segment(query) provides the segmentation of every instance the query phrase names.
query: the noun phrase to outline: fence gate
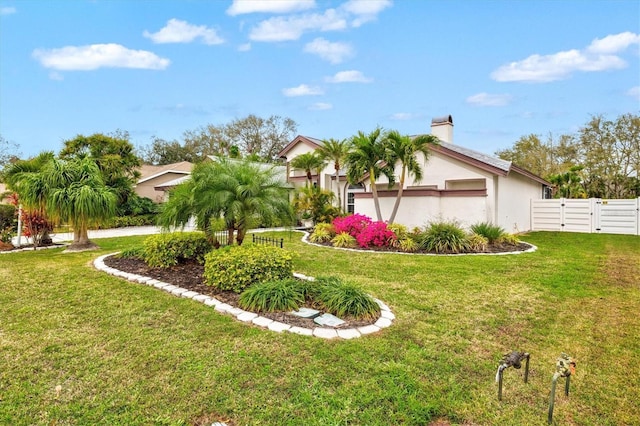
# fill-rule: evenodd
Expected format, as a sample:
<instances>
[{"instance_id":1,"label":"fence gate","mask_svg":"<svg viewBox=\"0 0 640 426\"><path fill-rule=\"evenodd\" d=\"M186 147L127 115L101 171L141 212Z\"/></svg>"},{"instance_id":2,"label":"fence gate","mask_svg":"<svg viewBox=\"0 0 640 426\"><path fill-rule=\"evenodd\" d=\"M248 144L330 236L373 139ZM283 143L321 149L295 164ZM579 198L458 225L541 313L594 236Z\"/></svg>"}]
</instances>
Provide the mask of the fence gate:
<instances>
[{"instance_id":1,"label":"fence gate","mask_svg":"<svg viewBox=\"0 0 640 426\"><path fill-rule=\"evenodd\" d=\"M634 199L611 200L601 199L566 199L562 198L550 200L531 200L531 230L538 230L593 233L604 233L640 235L640 198Z\"/></svg>"}]
</instances>

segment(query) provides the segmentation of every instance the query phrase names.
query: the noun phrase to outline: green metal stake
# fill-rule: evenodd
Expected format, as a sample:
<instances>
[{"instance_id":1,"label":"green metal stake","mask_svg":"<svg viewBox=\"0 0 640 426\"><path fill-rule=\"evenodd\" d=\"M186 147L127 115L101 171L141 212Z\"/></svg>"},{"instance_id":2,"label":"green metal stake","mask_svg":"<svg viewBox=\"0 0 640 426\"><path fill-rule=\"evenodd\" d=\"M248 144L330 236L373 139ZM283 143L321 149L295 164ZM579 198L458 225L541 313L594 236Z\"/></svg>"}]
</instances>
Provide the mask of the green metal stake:
<instances>
[{"instance_id":1,"label":"green metal stake","mask_svg":"<svg viewBox=\"0 0 640 426\"><path fill-rule=\"evenodd\" d=\"M567 354L563 353L557 360L556 365L556 373L554 373L552 380L552 384L550 398L548 417L548 424L552 424L555 396L555 392L557 381L560 377L566 377L565 386L565 395L569 396L570 378L571 374L575 371L575 367L576 363Z\"/></svg>"}]
</instances>

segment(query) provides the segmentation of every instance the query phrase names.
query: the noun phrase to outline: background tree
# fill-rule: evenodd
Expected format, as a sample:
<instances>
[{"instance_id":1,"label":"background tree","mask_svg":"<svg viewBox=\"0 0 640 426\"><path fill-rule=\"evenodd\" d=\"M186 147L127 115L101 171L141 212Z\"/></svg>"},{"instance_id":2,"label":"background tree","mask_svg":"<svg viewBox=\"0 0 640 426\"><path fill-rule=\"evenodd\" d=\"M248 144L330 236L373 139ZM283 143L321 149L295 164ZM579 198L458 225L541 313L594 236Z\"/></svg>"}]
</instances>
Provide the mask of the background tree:
<instances>
[{"instance_id":1,"label":"background tree","mask_svg":"<svg viewBox=\"0 0 640 426\"><path fill-rule=\"evenodd\" d=\"M390 187L395 183L394 170L387 162L386 148L381 128L377 128L368 134L359 131L357 135L353 136L350 140L351 149L346 159L347 173L347 180L352 184L356 184L361 181L368 175L373 197L378 222L383 221L380 208L376 184L376 180L382 175L388 177Z\"/></svg>"},{"instance_id":2,"label":"background tree","mask_svg":"<svg viewBox=\"0 0 640 426\"><path fill-rule=\"evenodd\" d=\"M0 171L12 161L17 160L19 155L18 150L18 144L17 144L6 139L0 134Z\"/></svg>"},{"instance_id":3,"label":"background tree","mask_svg":"<svg viewBox=\"0 0 640 426\"><path fill-rule=\"evenodd\" d=\"M313 150L313 152L309 152L299 155L292 159L290 163L291 167L295 169L304 171L306 175L307 179L306 186L309 187L312 185L313 173L314 172L318 173L327 165L321 154Z\"/></svg>"},{"instance_id":4,"label":"background tree","mask_svg":"<svg viewBox=\"0 0 640 426\"><path fill-rule=\"evenodd\" d=\"M220 158L215 161L199 163L194 167L190 179L174 188L169 195L169 200L164 205L159 218L160 225L166 228L186 225L192 216L196 218L197 227L204 231L212 244L215 240L212 230L212 223L219 218L223 218L228 234L228 240L231 245L234 240L241 245L248 230L262 223L269 223L284 219L292 221L292 211L288 196L288 188L278 172L273 168L264 168L257 164L244 160L232 160Z\"/></svg>"},{"instance_id":5,"label":"background tree","mask_svg":"<svg viewBox=\"0 0 640 426\"><path fill-rule=\"evenodd\" d=\"M399 163L401 168L398 192L391 215L389 219L389 223L394 223L402 197L406 176L412 176L418 181L422 179L422 168L417 157L417 153L422 153L425 166L430 154L430 147L439 143L438 138L432 135L421 135L413 138L407 135L402 135L396 130L389 132L386 136L386 149L387 163L395 167Z\"/></svg>"},{"instance_id":6,"label":"background tree","mask_svg":"<svg viewBox=\"0 0 640 426\"><path fill-rule=\"evenodd\" d=\"M297 125L295 121L291 119L273 115L266 119L254 115L250 115L244 118L234 120L225 126L225 134L229 139L229 146L238 146L241 152L248 156L253 156L268 162L277 161L277 155L295 135L297 129Z\"/></svg>"},{"instance_id":7,"label":"background tree","mask_svg":"<svg viewBox=\"0 0 640 426\"><path fill-rule=\"evenodd\" d=\"M572 166L567 172L548 176L549 181L555 185L554 198L587 198L587 193L583 186L583 180L581 174L582 166Z\"/></svg>"},{"instance_id":8,"label":"background tree","mask_svg":"<svg viewBox=\"0 0 640 426\"><path fill-rule=\"evenodd\" d=\"M334 178L336 185L336 190L339 210L342 211L342 204L339 180L339 173L350 149L346 140L338 140L331 138L333 139L323 140L321 146L317 151L324 159L333 163L334 167Z\"/></svg>"},{"instance_id":9,"label":"background tree","mask_svg":"<svg viewBox=\"0 0 640 426\"><path fill-rule=\"evenodd\" d=\"M65 160L90 158L94 160L102 176L103 181L108 187L112 188L117 197L118 206L125 204L130 197L136 197L133 188L140 175L139 169L141 162L135 153L133 145L129 141L128 132L118 131L111 136L98 133L90 136L79 135L74 138L64 142L64 146L59 155L60 159Z\"/></svg>"},{"instance_id":10,"label":"background tree","mask_svg":"<svg viewBox=\"0 0 640 426\"><path fill-rule=\"evenodd\" d=\"M156 136L153 136L150 145L144 146L138 149L138 156L145 164L160 165L166 165L181 162L183 161L196 162L196 155L188 151L186 147L176 140L167 141Z\"/></svg>"}]
</instances>

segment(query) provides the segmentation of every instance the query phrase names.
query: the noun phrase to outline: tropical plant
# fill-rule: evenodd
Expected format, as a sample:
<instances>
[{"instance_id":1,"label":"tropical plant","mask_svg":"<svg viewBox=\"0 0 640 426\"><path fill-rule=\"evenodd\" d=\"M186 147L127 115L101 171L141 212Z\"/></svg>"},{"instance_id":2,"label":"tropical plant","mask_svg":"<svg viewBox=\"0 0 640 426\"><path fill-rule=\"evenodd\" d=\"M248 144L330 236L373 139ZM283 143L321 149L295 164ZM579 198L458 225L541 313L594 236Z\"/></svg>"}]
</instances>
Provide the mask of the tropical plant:
<instances>
[{"instance_id":1,"label":"tropical plant","mask_svg":"<svg viewBox=\"0 0 640 426\"><path fill-rule=\"evenodd\" d=\"M227 231L229 244L233 244L234 238L238 245L241 245L248 230L264 222L269 223L279 218L287 218L292 222L293 216L288 197L288 190L278 172L273 168L265 168L258 164L243 160L232 160L220 158L213 161L207 161L196 165L193 170L190 179L170 190L169 199L164 205L158 219L159 224L166 229L177 226L184 226L195 216L197 227L204 232L212 243L214 239L212 223L222 216Z\"/></svg>"},{"instance_id":2,"label":"tropical plant","mask_svg":"<svg viewBox=\"0 0 640 426\"><path fill-rule=\"evenodd\" d=\"M325 243L331 241L331 240L334 236L327 229L323 228L316 228L309 237L309 240L314 243Z\"/></svg>"},{"instance_id":3,"label":"tropical plant","mask_svg":"<svg viewBox=\"0 0 640 426\"><path fill-rule=\"evenodd\" d=\"M399 249L400 251L405 252L414 252L418 250L418 243L413 239L408 237L406 238L396 240L393 246Z\"/></svg>"},{"instance_id":4,"label":"tropical plant","mask_svg":"<svg viewBox=\"0 0 640 426\"><path fill-rule=\"evenodd\" d=\"M322 156L316 152L308 152L297 156L291 160L290 165L292 167L295 169L301 170L305 172L307 179L306 186L310 187L313 179L313 171L319 174L318 172L325 167L326 163Z\"/></svg>"},{"instance_id":5,"label":"tropical plant","mask_svg":"<svg viewBox=\"0 0 640 426\"><path fill-rule=\"evenodd\" d=\"M583 167L581 166L573 166L566 172L549 176L549 181L555 185L554 198L586 198L587 194L583 186L581 174Z\"/></svg>"},{"instance_id":6,"label":"tropical plant","mask_svg":"<svg viewBox=\"0 0 640 426\"><path fill-rule=\"evenodd\" d=\"M420 243L420 247L425 250L437 253L459 253L465 251L468 247L468 242L465 232L455 222L436 222L429 225L423 234Z\"/></svg>"},{"instance_id":7,"label":"tropical plant","mask_svg":"<svg viewBox=\"0 0 640 426\"><path fill-rule=\"evenodd\" d=\"M339 180L339 173L350 149L348 142L345 140L337 140L332 138L327 140L323 140L321 145L317 151L324 159L333 163L334 167L334 178L336 185L336 191L338 198L338 206L341 212L342 210L342 204Z\"/></svg>"},{"instance_id":8,"label":"tropical plant","mask_svg":"<svg viewBox=\"0 0 640 426\"><path fill-rule=\"evenodd\" d=\"M345 282L339 279L333 280L325 280L322 284L317 299L328 312L340 317L352 317L356 319L374 319L378 317L380 313L380 308L373 298L355 285L349 282Z\"/></svg>"},{"instance_id":9,"label":"tropical plant","mask_svg":"<svg viewBox=\"0 0 640 426\"><path fill-rule=\"evenodd\" d=\"M482 252L486 251L489 241L487 237L478 233L473 233L467 237L468 249L473 252Z\"/></svg>"},{"instance_id":10,"label":"tropical plant","mask_svg":"<svg viewBox=\"0 0 640 426\"><path fill-rule=\"evenodd\" d=\"M372 247L387 247L393 244L393 243L397 238L393 231L389 230L385 222L372 222L356 236L356 240L359 246L365 248Z\"/></svg>"},{"instance_id":11,"label":"tropical plant","mask_svg":"<svg viewBox=\"0 0 640 426\"><path fill-rule=\"evenodd\" d=\"M336 234L345 233L350 235L355 238L370 224L372 223L372 219L367 216L360 214L354 214L349 216L341 217L337 217L332 221Z\"/></svg>"},{"instance_id":12,"label":"tropical plant","mask_svg":"<svg viewBox=\"0 0 640 426\"><path fill-rule=\"evenodd\" d=\"M357 243L356 238L346 232L341 232L336 235L331 241L331 242L334 247L345 248L352 248L356 247Z\"/></svg>"},{"instance_id":13,"label":"tropical plant","mask_svg":"<svg viewBox=\"0 0 640 426\"><path fill-rule=\"evenodd\" d=\"M361 131L350 139L350 151L346 157L347 175L347 180L352 184L356 184L360 182L368 176L373 197L377 220L382 221L382 217L377 190L376 181L382 174L388 178L390 187L395 183L395 179L393 167L387 161L387 154L384 139L381 128L377 128L368 134L366 134Z\"/></svg>"},{"instance_id":14,"label":"tropical plant","mask_svg":"<svg viewBox=\"0 0 640 426\"><path fill-rule=\"evenodd\" d=\"M296 191L293 202L293 206L296 213L301 217L305 219L310 219L315 223L330 222L340 214L340 210L333 205L332 201L336 195L331 191L312 186L307 186Z\"/></svg>"},{"instance_id":15,"label":"tropical plant","mask_svg":"<svg viewBox=\"0 0 640 426\"><path fill-rule=\"evenodd\" d=\"M249 287L241 293L238 302L239 306L244 309L255 312L279 312L297 310L305 300L305 295L298 280L289 277L289 279L270 281L259 283Z\"/></svg>"},{"instance_id":16,"label":"tropical plant","mask_svg":"<svg viewBox=\"0 0 640 426\"><path fill-rule=\"evenodd\" d=\"M389 164L394 166L399 163L401 167L398 191L392 212L388 222L392 223L395 219L401 200L405 183L405 178L413 176L416 181L422 180L422 168L417 157L418 152L422 154L426 165L430 152L430 147L439 144L438 138L432 135L422 135L414 137L403 135L394 130L387 133L385 141L387 152L387 160Z\"/></svg>"},{"instance_id":17,"label":"tropical plant","mask_svg":"<svg viewBox=\"0 0 640 426\"><path fill-rule=\"evenodd\" d=\"M505 232L503 228L497 225L493 225L492 223L488 222L480 222L482 223L473 224L470 228L471 232L482 236L486 238L488 243L491 244L495 243Z\"/></svg>"},{"instance_id":18,"label":"tropical plant","mask_svg":"<svg viewBox=\"0 0 640 426\"><path fill-rule=\"evenodd\" d=\"M518 245L520 242L519 238L515 235L514 234L504 233L497 241L497 243L502 244L514 245Z\"/></svg>"}]
</instances>

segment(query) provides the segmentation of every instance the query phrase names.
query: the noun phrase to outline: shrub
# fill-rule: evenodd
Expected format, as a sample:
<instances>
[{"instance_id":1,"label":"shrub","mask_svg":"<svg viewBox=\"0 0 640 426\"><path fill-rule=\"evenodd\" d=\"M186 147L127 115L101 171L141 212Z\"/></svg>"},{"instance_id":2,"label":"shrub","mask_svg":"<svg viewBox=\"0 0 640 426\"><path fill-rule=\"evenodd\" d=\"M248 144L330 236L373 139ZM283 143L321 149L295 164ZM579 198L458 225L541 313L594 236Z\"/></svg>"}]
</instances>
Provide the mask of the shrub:
<instances>
[{"instance_id":1,"label":"shrub","mask_svg":"<svg viewBox=\"0 0 640 426\"><path fill-rule=\"evenodd\" d=\"M468 236L468 249L473 252L482 252L486 251L488 244L488 240L485 236L475 233Z\"/></svg>"},{"instance_id":2,"label":"shrub","mask_svg":"<svg viewBox=\"0 0 640 426\"><path fill-rule=\"evenodd\" d=\"M355 238L347 233L343 232L336 235L331 241L334 247L347 248L352 248L356 247L357 243Z\"/></svg>"},{"instance_id":3,"label":"shrub","mask_svg":"<svg viewBox=\"0 0 640 426\"><path fill-rule=\"evenodd\" d=\"M396 236L398 241L407 238L409 234L408 229L406 226L398 223L392 223L387 225L387 228L393 232Z\"/></svg>"},{"instance_id":4,"label":"shrub","mask_svg":"<svg viewBox=\"0 0 640 426\"><path fill-rule=\"evenodd\" d=\"M387 228L387 224L383 222L377 221L370 224L356 236L356 241L360 247L367 248L371 246L380 247L385 247L391 245L396 238L394 232Z\"/></svg>"},{"instance_id":5,"label":"shrub","mask_svg":"<svg viewBox=\"0 0 640 426\"><path fill-rule=\"evenodd\" d=\"M425 250L437 253L459 253L468 249L468 243L465 232L455 223L451 222L437 222L429 225L421 237L420 247Z\"/></svg>"},{"instance_id":6,"label":"shrub","mask_svg":"<svg viewBox=\"0 0 640 426\"><path fill-rule=\"evenodd\" d=\"M310 235L309 240L314 243L323 243L331 241L333 237L325 228L317 228L316 226L316 228L312 234Z\"/></svg>"},{"instance_id":7,"label":"shrub","mask_svg":"<svg viewBox=\"0 0 640 426\"><path fill-rule=\"evenodd\" d=\"M135 247L123 250L119 253L116 256L120 258L133 258L144 259L144 248L141 246L137 246L139 247Z\"/></svg>"},{"instance_id":8,"label":"shrub","mask_svg":"<svg viewBox=\"0 0 640 426\"><path fill-rule=\"evenodd\" d=\"M280 312L284 311L297 310L301 304L306 300L299 281L294 278L264 282L256 284L245 289L239 297L238 303L241 308L256 312Z\"/></svg>"},{"instance_id":9,"label":"shrub","mask_svg":"<svg viewBox=\"0 0 640 426\"><path fill-rule=\"evenodd\" d=\"M317 223L314 228L314 232L320 230L325 231L331 235L332 237L336 234L334 226L330 223Z\"/></svg>"},{"instance_id":10,"label":"shrub","mask_svg":"<svg viewBox=\"0 0 640 426\"><path fill-rule=\"evenodd\" d=\"M489 244L493 244L505 233L504 229L499 226L492 224L488 222L484 222L475 224L470 227L471 231L475 234L481 235L487 239Z\"/></svg>"},{"instance_id":11,"label":"shrub","mask_svg":"<svg viewBox=\"0 0 640 426\"><path fill-rule=\"evenodd\" d=\"M318 300L323 306L325 310L339 317L352 317L356 319L374 319L378 317L380 313L380 307L372 298L362 290L351 283L347 283L335 278L325 279L319 291Z\"/></svg>"},{"instance_id":12,"label":"shrub","mask_svg":"<svg viewBox=\"0 0 640 426\"><path fill-rule=\"evenodd\" d=\"M143 244L143 259L149 266L166 268L187 261L192 260L202 264L206 253L212 249L205 236L204 233L194 232L182 233L184 232L174 232L155 235L147 238Z\"/></svg>"},{"instance_id":13,"label":"shrub","mask_svg":"<svg viewBox=\"0 0 640 426\"><path fill-rule=\"evenodd\" d=\"M17 210L15 206L10 204L0 204L0 229L10 228L15 230L17 223Z\"/></svg>"},{"instance_id":14,"label":"shrub","mask_svg":"<svg viewBox=\"0 0 640 426\"><path fill-rule=\"evenodd\" d=\"M407 237L407 238L396 240L394 244L394 247L398 248L400 251L405 252L414 252L418 250L418 244L414 239Z\"/></svg>"},{"instance_id":15,"label":"shrub","mask_svg":"<svg viewBox=\"0 0 640 426\"><path fill-rule=\"evenodd\" d=\"M512 234L504 233L497 241L497 243L501 244L514 245L518 245L520 242L519 238L516 235Z\"/></svg>"},{"instance_id":16,"label":"shrub","mask_svg":"<svg viewBox=\"0 0 640 426\"><path fill-rule=\"evenodd\" d=\"M246 246L232 246L210 252L205 257L204 279L206 284L221 290L230 290L240 294L246 288L255 283L292 278L292 269L293 253L276 247L255 245Z\"/></svg>"},{"instance_id":17,"label":"shrub","mask_svg":"<svg viewBox=\"0 0 640 426\"><path fill-rule=\"evenodd\" d=\"M354 214L348 216L342 217L338 217L333 220L333 224L336 234L346 233L356 238L368 225L372 223L372 219L366 216L359 214Z\"/></svg>"}]
</instances>

